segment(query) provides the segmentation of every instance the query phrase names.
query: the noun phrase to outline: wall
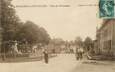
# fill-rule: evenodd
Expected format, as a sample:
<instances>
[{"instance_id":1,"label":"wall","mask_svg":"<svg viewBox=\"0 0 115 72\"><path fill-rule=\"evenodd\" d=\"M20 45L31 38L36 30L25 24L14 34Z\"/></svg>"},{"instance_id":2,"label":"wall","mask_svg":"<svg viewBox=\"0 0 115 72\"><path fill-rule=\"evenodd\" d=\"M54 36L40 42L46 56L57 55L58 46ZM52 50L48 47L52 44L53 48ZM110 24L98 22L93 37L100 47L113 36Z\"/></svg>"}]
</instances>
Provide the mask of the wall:
<instances>
[{"instance_id":1,"label":"wall","mask_svg":"<svg viewBox=\"0 0 115 72\"><path fill-rule=\"evenodd\" d=\"M100 29L97 30L97 44L99 50L100 48L100 53L106 55L114 55L115 57L115 19L112 19L108 20L108 22L105 22Z\"/></svg>"}]
</instances>

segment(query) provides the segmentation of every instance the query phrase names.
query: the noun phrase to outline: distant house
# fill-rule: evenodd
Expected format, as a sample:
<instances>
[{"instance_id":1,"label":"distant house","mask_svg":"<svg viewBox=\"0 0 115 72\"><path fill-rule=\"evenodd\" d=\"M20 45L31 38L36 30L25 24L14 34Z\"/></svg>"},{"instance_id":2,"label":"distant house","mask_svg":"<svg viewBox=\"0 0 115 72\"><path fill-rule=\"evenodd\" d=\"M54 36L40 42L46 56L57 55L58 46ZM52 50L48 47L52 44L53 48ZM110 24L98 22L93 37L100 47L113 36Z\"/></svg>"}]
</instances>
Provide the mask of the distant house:
<instances>
[{"instance_id":1,"label":"distant house","mask_svg":"<svg viewBox=\"0 0 115 72\"><path fill-rule=\"evenodd\" d=\"M97 42L97 47L99 50L101 54L108 55L114 55L115 57L115 19L106 19L108 20L104 20L102 26L98 29L96 34Z\"/></svg>"}]
</instances>

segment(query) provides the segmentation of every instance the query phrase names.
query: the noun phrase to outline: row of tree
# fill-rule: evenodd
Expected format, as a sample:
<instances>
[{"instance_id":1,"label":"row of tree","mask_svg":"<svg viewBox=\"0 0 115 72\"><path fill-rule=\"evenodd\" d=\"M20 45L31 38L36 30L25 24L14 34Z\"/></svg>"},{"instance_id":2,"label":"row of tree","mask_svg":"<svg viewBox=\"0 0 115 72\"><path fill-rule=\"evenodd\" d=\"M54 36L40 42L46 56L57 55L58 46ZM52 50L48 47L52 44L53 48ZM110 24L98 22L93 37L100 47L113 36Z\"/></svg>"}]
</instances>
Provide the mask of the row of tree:
<instances>
[{"instance_id":1,"label":"row of tree","mask_svg":"<svg viewBox=\"0 0 115 72\"><path fill-rule=\"evenodd\" d=\"M93 50L94 46L94 42L90 37L86 37L84 41L83 41L81 37L76 37L75 42L76 45L81 46L83 47L85 51L88 51Z\"/></svg>"},{"instance_id":2,"label":"row of tree","mask_svg":"<svg viewBox=\"0 0 115 72\"><path fill-rule=\"evenodd\" d=\"M81 37L77 36L79 37L74 38L76 39L72 41L64 41L63 39L59 38L57 38L53 39L49 42L55 45L62 45L73 46L71 45L76 46L83 47L85 49L83 50L90 51L90 49L92 49L94 44L93 40L89 37L86 37L84 41L83 41Z\"/></svg>"},{"instance_id":3,"label":"row of tree","mask_svg":"<svg viewBox=\"0 0 115 72\"><path fill-rule=\"evenodd\" d=\"M50 39L50 37L46 30L42 27L40 27L31 21L26 21L25 23L20 20L20 19L16 14L15 7L11 4L12 0L0 0L1 2L1 19L2 35L2 44L3 42L6 47L7 42L10 41L26 42L30 44L42 43L43 44L48 44L48 43ZM3 46L2 48L4 48ZM6 49L7 51L7 48Z\"/></svg>"}]
</instances>

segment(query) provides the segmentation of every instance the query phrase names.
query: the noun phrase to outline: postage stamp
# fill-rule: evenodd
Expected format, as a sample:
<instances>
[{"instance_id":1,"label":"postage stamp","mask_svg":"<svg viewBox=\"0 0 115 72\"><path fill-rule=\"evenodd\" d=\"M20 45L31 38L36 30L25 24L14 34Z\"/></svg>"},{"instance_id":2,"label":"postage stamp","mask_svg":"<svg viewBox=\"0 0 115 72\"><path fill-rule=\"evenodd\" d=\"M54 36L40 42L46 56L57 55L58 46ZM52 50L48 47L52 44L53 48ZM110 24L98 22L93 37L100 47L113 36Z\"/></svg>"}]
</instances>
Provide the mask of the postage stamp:
<instances>
[{"instance_id":1,"label":"postage stamp","mask_svg":"<svg viewBox=\"0 0 115 72\"><path fill-rule=\"evenodd\" d=\"M114 18L114 0L100 0L99 3L99 17L102 18Z\"/></svg>"}]
</instances>

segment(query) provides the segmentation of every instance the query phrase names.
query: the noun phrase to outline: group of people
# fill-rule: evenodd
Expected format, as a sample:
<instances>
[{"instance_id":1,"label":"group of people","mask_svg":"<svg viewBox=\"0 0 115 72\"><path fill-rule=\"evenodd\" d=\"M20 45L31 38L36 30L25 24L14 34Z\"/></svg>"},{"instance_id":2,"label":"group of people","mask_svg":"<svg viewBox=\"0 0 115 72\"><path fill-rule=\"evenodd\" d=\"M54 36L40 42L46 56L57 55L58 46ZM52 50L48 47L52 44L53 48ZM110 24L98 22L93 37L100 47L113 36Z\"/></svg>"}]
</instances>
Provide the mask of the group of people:
<instances>
[{"instance_id":1,"label":"group of people","mask_svg":"<svg viewBox=\"0 0 115 72\"><path fill-rule=\"evenodd\" d=\"M79 48L81 47L77 48L76 49L75 55L77 60L81 60L83 58L83 54L84 52L83 48Z\"/></svg>"},{"instance_id":2,"label":"group of people","mask_svg":"<svg viewBox=\"0 0 115 72\"><path fill-rule=\"evenodd\" d=\"M76 55L76 60L82 60L83 59L83 55L84 51L82 47L78 47L77 49L76 47L75 57ZM47 49L45 49L43 50L44 58L45 63L48 63L49 57L48 58L48 53Z\"/></svg>"},{"instance_id":3,"label":"group of people","mask_svg":"<svg viewBox=\"0 0 115 72\"><path fill-rule=\"evenodd\" d=\"M76 60L82 60L83 59L83 55L84 51L83 48L79 48L81 47L77 48L76 47L75 57L76 55ZM48 58L49 60L48 53L47 49L45 49L43 50L44 58L45 63L48 63Z\"/></svg>"}]
</instances>

